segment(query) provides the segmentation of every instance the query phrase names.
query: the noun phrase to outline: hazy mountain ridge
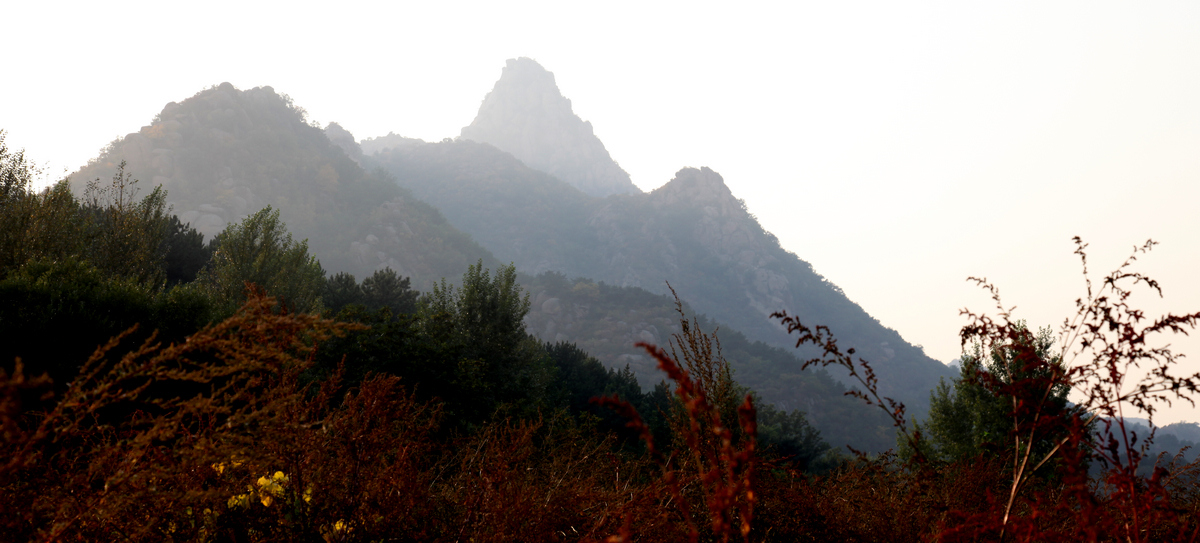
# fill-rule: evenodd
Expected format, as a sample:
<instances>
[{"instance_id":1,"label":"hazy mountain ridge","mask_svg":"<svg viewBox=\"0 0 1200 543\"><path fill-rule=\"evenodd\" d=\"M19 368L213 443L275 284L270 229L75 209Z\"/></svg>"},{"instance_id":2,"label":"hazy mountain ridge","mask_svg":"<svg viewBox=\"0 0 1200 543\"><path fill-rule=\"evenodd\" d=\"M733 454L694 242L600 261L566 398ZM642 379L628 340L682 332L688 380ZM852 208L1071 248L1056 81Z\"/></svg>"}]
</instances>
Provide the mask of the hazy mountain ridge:
<instances>
[{"instance_id":1,"label":"hazy mountain ridge","mask_svg":"<svg viewBox=\"0 0 1200 543\"><path fill-rule=\"evenodd\" d=\"M797 256L781 248L776 238L763 229L717 173L709 169L683 168L671 181L648 194L639 191L622 194L590 191L563 173L561 157L595 154L588 149L604 147L588 128L586 138L563 135L581 122L554 83L554 76L531 59L510 59L494 88L484 100L475 121L456 142L425 143L392 135L374 142L366 160L393 173L401 184L443 211L451 222L468 233L504 261L513 261L524 273L556 272L664 293L668 280L695 309L743 332L750 338L781 347L795 344L768 316L780 309L801 317L804 323L829 325L842 342L876 365L884 390L915 406L927 403L927 391L953 372L874 319ZM555 186L556 182L581 188L584 195ZM506 153L465 140L481 140ZM816 356L816 350L805 350L801 356Z\"/></svg>"},{"instance_id":2,"label":"hazy mountain ridge","mask_svg":"<svg viewBox=\"0 0 1200 543\"><path fill-rule=\"evenodd\" d=\"M484 99L472 124L462 129L461 138L490 144L513 155L533 168L546 172L593 196L641 193L624 170L614 161L600 140L595 136L591 123L581 119L573 112L570 100L562 96L555 82L554 75L529 58L509 59L492 91Z\"/></svg>"},{"instance_id":3,"label":"hazy mountain ridge","mask_svg":"<svg viewBox=\"0 0 1200 543\"><path fill-rule=\"evenodd\" d=\"M442 277L453 279L478 258L490 267L510 260L527 273L554 271L622 287L645 288L656 299L670 281L694 309L729 327L725 332L789 348L792 341L765 317L770 311L785 308L831 325L847 345L855 345L877 364L885 389L917 407L936 378L913 363L897 333L883 328L761 229L716 173L706 169L683 169L672 182L649 194L592 197L490 145L465 140L428 143L393 135L371 140L392 148L360 159L351 135L335 123L323 130L307 123L301 110L268 87L242 91L225 84L166 107L153 124L118 141L73 177L77 180L110 176L120 160L128 160L127 171L137 178L164 184L177 213L215 229L267 204L279 208L295 237L308 240L327 271L348 271L362 277L386 265L412 278L419 289ZM633 344L650 331L656 343L664 342L671 332L657 320L674 319L670 304L653 303L653 318L643 318L635 307L609 309L633 315L569 319L551 314L531 281L535 303L529 330L548 342L560 339L576 342L612 366L632 365L648 380L657 380ZM768 364L753 361L763 356L738 354L729 357L746 383L781 405L819 410L842 404L804 405L804 394L827 397L830 391L799 370L799 361L791 354ZM897 361L871 356L870 342L893 341ZM572 323L592 331L571 332ZM814 411L814 421L829 419ZM373 170L379 165L395 176Z\"/></svg>"},{"instance_id":4,"label":"hazy mountain ridge","mask_svg":"<svg viewBox=\"0 0 1200 543\"><path fill-rule=\"evenodd\" d=\"M1190 422L1177 422L1161 427L1161 431L1176 436L1180 441L1184 440L1196 443L1200 443L1200 423Z\"/></svg>"},{"instance_id":5,"label":"hazy mountain ridge","mask_svg":"<svg viewBox=\"0 0 1200 543\"><path fill-rule=\"evenodd\" d=\"M801 316L805 323L829 325L844 346L852 346L875 365L883 388L921 411L938 379L953 372L906 342L893 330L886 328L795 255L781 248L774 236L765 231L726 186L720 175L708 169L683 168L672 181L648 194L591 197L489 145L459 140L389 149L365 158L366 163L384 168L415 195L440 209L451 223L470 234L503 261L513 261L522 272L535 274L551 271L625 287L639 287L658 294L666 293L668 280L693 309L768 345L791 348L795 341L767 317L780 309ZM593 352L608 364L621 365L619 361ZM813 349L799 351L799 356L815 356ZM542 330L532 330L548 340L554 339Z\"/></svg>"},{"instance_id":6,"label":"hazy mountain ridge","mask_svg":"<svg viewBox=\"0 0 1200 543\"><path fill-rule=\"evenodd\" d=\"M423 140L416 138L409 138L390 132L388 135L363 139L357 143L361 153L368 155L379 153L388 149L403 148L420 145L427 143Z\"/></svg>"},{"instance_id":7,"label":"hazy mountain ridge","mask_svg":"<svg viewBox=\"0 0 1200 543\"><path fill-rule=\"evenodd\" d=\"M546 273L533 277L525 276L520 282L531 296L532 308L526 319L527 330L547 342L571 342L610 367L618 369L629 367L644 388L664 378L652 358L634 343L645 342L668 348L672 335L680 332L679 318L673 298L634 287L620 287L583 278L569 279L558 273ZM782 349L750 340L739 331L726 327L719 328L706 317L699 316L700 329L715 333L738 382L755 390L763 400L786 410L799 409L828 442L838 447L848 445L861 450L882 451L894 446L895 438L891 420L879 410L843 393L847 390L823 369L800 370L801 363L790 349ZM692 308L684 304L684 314L694 315Z\"/></svg>"},{"instance_id":8,"label":"hazy mountain ridge","mask_svg":"<svg viewBox=\"0 0 1200 543\"><path fill-rule=\"evenodd\" d=\"M543 172L530 168L511 155L490 145L467 140L409 144L387 149L364 159L369 166L385 168L404 187L423 200L441 209L451 223L464 230L502 261L516 263L521 271L532 274L553 271L573 272L593 268L601 263L592 249L600 243L600 237L586 223L578 219L591 213L593 199L579 190Z\"/></svg>"},{"instance_id":9,"label":"hazy mountain ridge","mask_svg":"<svg viewBox=\"0 0 1200 543\"><path fill-rule=\"evenodd\" d=\"M70 177L78 191L88 179L112 177L120 161L127 161L126 172L146 186L163 185L175 213L210 238L226 226L268 205L276 207L296 238L305 239L327 270L348 271L362 277L384 267L391 267L423 287L443 277L458 277L468 265L480 259L491 265L496 260L468 236L451 226L436 209L414 198L392 180L359 167L353 135L333 123L327 132L308 123L302 110L268 86L241 91L226 83L203 91L182 102L167 104L153 123L112 143L102 154Z\"/></svg>"}]
</instances>

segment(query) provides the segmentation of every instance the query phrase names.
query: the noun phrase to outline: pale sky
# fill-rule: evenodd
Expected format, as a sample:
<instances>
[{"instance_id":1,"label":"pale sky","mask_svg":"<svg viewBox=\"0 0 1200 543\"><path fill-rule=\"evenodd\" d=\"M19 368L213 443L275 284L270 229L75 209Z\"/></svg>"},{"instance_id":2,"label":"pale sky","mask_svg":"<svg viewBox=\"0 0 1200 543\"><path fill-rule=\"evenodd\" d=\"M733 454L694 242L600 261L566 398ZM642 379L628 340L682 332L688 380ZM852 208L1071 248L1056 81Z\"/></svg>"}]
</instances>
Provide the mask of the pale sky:
<instances>
[{"instance_id":1,"label":"pale sky","mask_svg":"<svg viewBox=\"0 0 1200 543\"><path fill-rule=\"evenodd\" d=\"M989 309L989 299L964 279L971 274L990 278L1030 324L1059 326L1084 290L1070 238L1078 234L1091 244L1093 275L1115 268L1134 245L1151 238L1162 242L1137 268L1161 280L1166 300L1141 297L1149 310L1200 311L1200 2L797 2L720 4L620 2L289 3L25 2L5 7L5 76L0 88L0 123L11 147L21 148L56 175L78 168L107 143L148 123L163 106L226 80L243 89L266 84L290 96L321 124L336 120L360 139L392 132L433 141L456 136L470 121L509 57L529 56L555 74L561 90L639 187L652 191L684 166L708 166L719 172L769 231L873 315L942 362L958 357L959 308ZM1192 357L1186 369L1200 371L1200 340L1177 338L1171 343ZM1156 418L1158 423L1200 419L1194 409L1177 406Z\"/></svg>"}]
</instances>

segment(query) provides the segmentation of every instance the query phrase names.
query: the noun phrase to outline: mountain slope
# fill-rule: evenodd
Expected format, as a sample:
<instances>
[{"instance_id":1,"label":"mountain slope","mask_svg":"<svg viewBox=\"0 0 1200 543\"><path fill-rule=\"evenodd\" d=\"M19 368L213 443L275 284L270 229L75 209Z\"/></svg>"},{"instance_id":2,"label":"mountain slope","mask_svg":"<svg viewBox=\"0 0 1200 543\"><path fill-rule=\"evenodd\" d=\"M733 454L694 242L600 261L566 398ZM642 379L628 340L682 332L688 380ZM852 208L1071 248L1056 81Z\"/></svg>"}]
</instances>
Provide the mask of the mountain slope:
<instances>
[{"instance_id":1,"label":"mountain slope","mask_svg":"<svg viewBox=\"0 0 1200 543\"><path fill-rule=\"evenodd\" d=\"M268 86L241 91L226 83L203 91L180 103L169 103L151 124L118 140L70 178L77 189L90 179L112 176L121 160L127 162L126 171L144 184L163 185L175 213L210 238L228 225L268 205L278 208L290 231L299 239L308 239L310 248L328 271L349 271L361 278L386 265L413 279L416 286L424 286L443 277L455 278L479 258L494 266L494 258L467 235L451 226L436 209L418 200L385 175L371 174L358 165L341 146L358 149L349 133L332 123L329 129L337 143L331 142L325 131L308 124L302 110Z\"/></svg>"},{"instance_id":2,"label":"mountain slope","mask_svg":"<svg viewBox=\"0 0 1200 543\"><path fill-rule=\"evenodd\" d=\"M485 98L473 123L461 130L461 138L490 144L515 156L527 165L550 174L593 196L606 196L612 194L636 194L641 192L631 181L629 176L611 157L601 141L595 135L590 122L583 121L572 112L571 102L559 92L553 75L530 58L509 59L495 87Z\"/></svg>"},{"instance_id":3,"label":"mountain slope","mask_svg":"<svg viewBox=\"0 0 1200 543\"><path fill-rule=\"evenodd\" d=\"M533 277L524 277L521 282L531 296L532 308L526 319L527 329L544 341L573 343L610 367L619 369L628 367L645 387L665 378L644 350L633 346L637 341L668 347L672 335L680 332L680 318L673 299L634 287L620 287L581 278L570 280L560 274L549 272ZM801 363L790 350L752 341L736 330L725 327L718 328L706 318L698 317L699 327L706 332L715 332L724 357L729 363L738 382L756 391L762 400L786 410L800 409L827 442L838 448L847 445L859 450L881 452L895 446L893 422L881 410L844 394L846 389L827 372L818 368L800 371ZM685 304L682 310L690 317L695 313Z\"/></svg>"},{"instance_id":4,"label":"mountain slope","mask_svg":"<svg viewBox=\"0 0 1200 543\"><path fill-rule=\"evenodd\" d=\"M714 171L684 168L667 184L648 194L592 197L489 146L463 140L407 145L364 157L365 163L387 169L404 188L440 209L451 223L467 232L504 261L513 261L521 271L532 274L550 271L663 294L668 281L693 308L755 340L790 349L794 343L767 315L780 309L799 316L807 323L829 325L844 346L851 346L876 366L883 390L921 412L939 378L952 373L874 319L797 256L782 249L773 235L766 233ZM812 349L799 351L801 356L816 356Z\"/></svg>"}]
</instances>

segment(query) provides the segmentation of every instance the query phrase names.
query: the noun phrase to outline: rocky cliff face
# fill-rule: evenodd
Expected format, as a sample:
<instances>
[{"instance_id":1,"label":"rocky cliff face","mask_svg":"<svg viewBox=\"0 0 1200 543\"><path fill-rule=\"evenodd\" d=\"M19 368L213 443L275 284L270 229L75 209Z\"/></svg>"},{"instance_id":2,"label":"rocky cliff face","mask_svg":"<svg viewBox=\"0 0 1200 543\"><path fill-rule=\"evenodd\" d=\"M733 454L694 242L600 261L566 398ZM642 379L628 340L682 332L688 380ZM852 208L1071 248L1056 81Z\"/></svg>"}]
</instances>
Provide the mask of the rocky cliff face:
<instances>
[{"instance_id":1,"label":"rocky cliff face","mask_svg":"<svg viewBox=\"0 0 1200 543\"><path fill-rule=\"evenodd\" d=\"M779 310L792 310L792 298L788 280L779 270L779 247L774 237L764 231L750 215L742 201L734 197L719 174L708 168L687 168L679 171L674 179L651 193L650 200L656 209L691 209L697 218L692 235L710 255L729 268L750 307L765 317Z\"/></svg>"},{"instance_id":2,"label":"rocky cliff face","mask_svg":"<svg viewBox=\"0 0 1200 543\"><path fill-rule=\"evenodd\" d=\"M494 88L485 98L473 123L462 129L460 137L490 144L513 155L531 167L545 172L576 187L590 195L603 197L613 194L635 194L641 192L631 181L629 176L611 157L600 140L596 137L590 124L573 113L570 100L562 96L551 73L530 58L509 60Z\"/></svg>"},{"instance_id":3,"label":"rocky cliff face","mask_svg":"<svg viewBox=\"0 0 1200 543\"><path fill-rule=\"evenodd\" d=\"M330 122L325 129L325 133L330 142L343 150L347 156L357 163L361 164L363 152L351 133L335 122Z\"/></svg>"},{"instance_id":4,"label":"rocky cliff face","mask_svg":"<svg viewBox=\"0 0 1200 543\"><path fill-rule=\"evenodd\" d=\"M684 168L671 181L640 199L608 202L593 212L588 220L608 258L602 267L604 278L624 286L636 286L658 292L665 291L664 281L671 281L678 289L686 289L685 297L698 309L726 322L738 322L751 337L778 344L783 339L768 326L768 316L775 311L786 310L794 313L793 281L803 282L801 276L788 280L780 258L785 254L772 236L763 230L729 189L720 175L709 168ZM731 319L731 313L743 313L743 318Z\"/></svg>"}]
</instances>

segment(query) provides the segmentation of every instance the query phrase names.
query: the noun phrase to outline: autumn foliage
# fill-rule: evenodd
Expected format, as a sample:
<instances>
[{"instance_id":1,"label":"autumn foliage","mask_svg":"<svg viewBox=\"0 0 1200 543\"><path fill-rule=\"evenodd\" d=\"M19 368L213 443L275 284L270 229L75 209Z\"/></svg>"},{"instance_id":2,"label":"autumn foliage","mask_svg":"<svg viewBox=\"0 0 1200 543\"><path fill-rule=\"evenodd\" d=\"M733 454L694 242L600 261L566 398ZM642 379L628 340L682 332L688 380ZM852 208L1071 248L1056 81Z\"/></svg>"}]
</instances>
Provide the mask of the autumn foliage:
<instances>
[{"instance_id":1,"label":"autumn foliage","mask_svg":"<svg viewBox=\"0 0 1200 543\"><path fill-rule=\"evenodd\" d=\"M616 395L592 400L620 414L635 440L598 430L595 421L560 410L528 411L501 408L483 424L447 427L443 402L416 394L421 384L376 371L348 380L342 363L330 372L312 372L323 345L365 330L367 325L289 311L258 291L233 315L172 344L150 338L131 345L132 330L99 347L66 387L55 388L48 378L28 374L20 363L0 377L0 538L16 541L1025 541L1195 541L1200 534L1200 465L1170 458L1148 460L1123 423L1122 408L1153 412L1155 399L1192 402L1200 377L1176 374L1181 357L1155 341L1155 334L1191 331L1200 313L1150 319L1131 305L1132 285L1158 286L1126 264L1079 300L1077 315L1061 328L1061 356L1049 358L1001 305L995 287L980 281L996 297L998 316L970 314L962 337L999 351L1007 369L977 377L981 387L1009 402L1011 429L1004 447L962 462L934 458L900 404L880 395L869 363L840 348L830 331L780 316L799 341L818 344L826 355L808 364L839 364L860 380L855 396L884 408L895 419L906 455L842 455L834 468L817 475L777 458L759 437L757 400L734 382L715 338L685 320L668 347L641 344L674 386L666 437L658 436L634 406ZM1073 409L1045 410L1051 390L1065 386L1077 392Z\"/></svg>"}]
</instances>

